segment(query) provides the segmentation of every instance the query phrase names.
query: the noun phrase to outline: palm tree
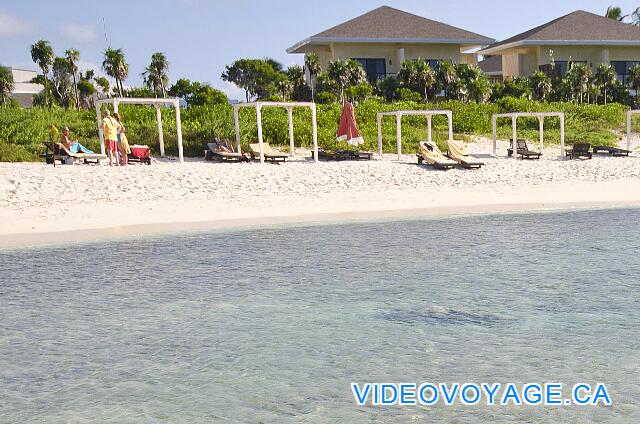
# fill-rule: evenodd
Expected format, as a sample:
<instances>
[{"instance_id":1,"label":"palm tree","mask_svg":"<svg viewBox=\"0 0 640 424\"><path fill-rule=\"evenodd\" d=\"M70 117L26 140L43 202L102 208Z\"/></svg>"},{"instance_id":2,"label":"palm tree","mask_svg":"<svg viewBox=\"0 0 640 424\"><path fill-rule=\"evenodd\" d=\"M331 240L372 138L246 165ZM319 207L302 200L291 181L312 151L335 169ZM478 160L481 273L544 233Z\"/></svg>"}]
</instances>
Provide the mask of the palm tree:
<instances>
[{"instance_id":1,"label":"palm tree","mask_svg":"<svg viewBox=\"0 0 640 424\"><path fill-rule=\"evenodd\" d=\"M44 77L45 87L44 95L45 97L45 104L47 104L48 78L47 76L51 67L54 62L54 52L49 42L45 40L40 40L33 44L30 50L32 59L40 68Z\"/></svg>"},{"instance_id":2,"label":"palm tree","mask_svg":"<svg viewBox=\"0 0 640 424\"><path fill-rule=\"evenodd\" d=\"M551 93L552 87L551 80L545 73L541 71L537 71L530 75L528 79L531 89L535 95L536 100L544 101L546 97Z\"/></svg>"},{"instance_id":3,"label":"palm tree","mask_svg":"<svg viewBox=\"0 0 640 424\"><path fill-rule=\"evenodd\" d=\"M283 101L287 101L289 93L291 93L293 86L291 82L285 73L281 73L276 77L276 81L274 83L275 88L282 96Z\"/></svg>"},{"instance_id":4,"label":"palm tree","mask_svg":"<svg viewBox=\"0 0 640 424\"><path fill-rule=\"evenodd\" d=\"M437 80L440 87L444 90L447 97L449 96L450 92L454 85L456 85L459 79L454 65L450 60L446 60L439 63L438 67L437 76Z\"/></svg>"},{"instance_id":5,"label":"palm tree","mask_svg":"<svg viewBox=\"0 0 640 424\"><path fill-rule=\"evenodd\" d=\"M613 88L617 84L616 73L610 64L601 63L598 67L595 74L594 81L596 85L604 94L604 104L607 104L607 94L609 90Z\"/></svg>"},{"instance_id":6,"label":"palm tree","mask_svg":"<svg viewBox=\"0 0 640 424\"><path fill-rule=\"evenodd\" d=\"M312 101L315 101L315 79L318 74L322 71L321 69L319 55L315 53L310 53L305 56L305 67L309 73Z\"/></svg>"},{"instance_id":7,"label":"palm tree","mask_svg":"<svg viewBox=\"0 0 640 424\"><path fill-rule=\"evenodd\" d=\"M79 51L75 49L71 48L65 51L65 56L69 64L72 74L75 100L76 104L76 109L80 110L79 109L79 99L77 81L76 76L78 69L77 62L79 61L80 55Z\"/></svg>"},{"instance_id":8,"label":"palm tree","mask_svg":"<svg viewBox=\"0 0 640 424\"><path fill-rule=\"evenodd\" d=\"M469 98L479 103L484 103L490 96L492 91L490 82L486 74L475 65L467 65L466 68L464 84Z\"/></svg>"},{"instance_id":9,"label":"palm tree","mask_svg":"<svg viewBox=\"0 0 640 424\"><path fill-rule=\"evenodd\" d=\"M436 81L436 75L434 71L426 61L421 59L403 61L402 68L398 74L398 79L408 86L413 87L421 93L425 101L428 100L428 93L434 85Z\"/></svg>"},{"instance_id":10,"label":"palm tree","mask_svg":"<svg viewBox=\"0 0 640 424\"><path fill-rule=\"evenodd\" d=\"M605 14L605 17L621 22L626 18L626 17L627 16L622 14L622 10L620 7L614 6L609 6Z\"/></svg>"},{"instance_id":11,"label":"palm tree","mask_svg":"<svg viewBox=\"0 0 640 424\"><path fill-rule=\"evenodd\" d=\"M0 66L0 97L2 98L2 102L3 106L6 106L7 100L12 92L14 88L14 82L12 73L10 69L1 65Z\"/></svg>"},{"instance_id":12,"label":"palm tree","mask_svg":"<svg viewBox=\"0 0 640 424\"><path fill-rule=\"evenodd\" d=\"M120 49L107 48L103 54L104 56L102 67L106 74L115 79L118 90L121 97L123 96L123 88L122 81L126 79L128 75L128 65L125 60L124 52Z\"/></svg>"},{"instance_id":13,"label":"palm tree","mask_svg":"<svg viewBox=\"0 0 640 424\"><path fill-rule=\"evenodd\" d=\"M572 63L569 70L565 76L568 80L571 88L574 99L579 99L581 104L583 101L583 95L588 92L590 82L592 78L592 73L589 67L583 63Z\"/></svg>"},{"instance_id":14,"label":"palm tree","mask_svg":"<svg viewBox=\"0 0 640 424\"><path fill-rule=\"evenodd\" d=\"M163 97L166 97L166 91L168 83L168 73L169 63L166 57L163 53L157 52L152 54L151 58L151 62L149 66L145 68L145 72L142 73L145 85L151 89L157 94L159 87Z\"/></svg>"},{"instance_id":15,"label":"palm tree","mask_svg":"<svg viewBox=\"0 0 640 424\"><path fill-rule=\"evenodd\" d=\"M329 63L328 69L327 71L329 78L336 82L338 86L340 99L344 101L344 90L346 86L355 85L366 83L366 74L360 63L352 59L348 60L342 60L338 59Z\"/></svg>"},{"instance_id":16,"label":"palm tree","mask_svg":"<svg viewBox=\"0 0 640 424\"><path fill-rule=\"evenodd\" d=\"M635 65L629 69L628 83L635 91L636 105L638 102L638 92L640 89L640 65Z\"/></svg>"},{"instance_id":17,"label":"palm tree","mask_svg":"<svg viewBox=\"0 0 640 424\"><path fill-rule=\"evenodd\" d=\"M640 26L640 7L638 7L629 15L631 18L631 23L635 26Z\"/></svg>"}]
</instances>

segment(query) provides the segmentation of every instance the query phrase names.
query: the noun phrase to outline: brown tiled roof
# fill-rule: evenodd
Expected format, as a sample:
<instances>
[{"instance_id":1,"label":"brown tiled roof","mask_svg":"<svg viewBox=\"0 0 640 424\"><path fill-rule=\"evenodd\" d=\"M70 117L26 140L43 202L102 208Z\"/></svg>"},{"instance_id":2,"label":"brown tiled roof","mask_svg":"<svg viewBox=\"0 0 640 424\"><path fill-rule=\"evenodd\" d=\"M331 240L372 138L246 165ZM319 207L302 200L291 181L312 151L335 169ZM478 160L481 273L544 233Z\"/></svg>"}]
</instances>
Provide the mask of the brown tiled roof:
<instances>
[{"instance_id":1,"label":"brown tiled roof","mask_svg":"<svg viewBox=\"0 0 640 424\"><path fill-rule=\"evenodd\" d=\"M599 15L581 10L578 10L527 31L491 45L486 50L512 43L523 42L535 43L548 41L596 42L600 41L619 42L640 42L640 28L633 25L624 23Z\"/></svg>"},{"instance_id":2,"label":"brown tiled roof","mask_svg":"<svg viewBox=\"0 0 640 424\"><path fill-rule=\"evenodd\" d=\"M387 6L383 6L319 33L297 44L288 50L290 52L309 42L335 42L342 40L393 42L419 42L471 44L486 45L492 43L494 40L485 36L422 17Z\"/></svg>"}]
</instances>

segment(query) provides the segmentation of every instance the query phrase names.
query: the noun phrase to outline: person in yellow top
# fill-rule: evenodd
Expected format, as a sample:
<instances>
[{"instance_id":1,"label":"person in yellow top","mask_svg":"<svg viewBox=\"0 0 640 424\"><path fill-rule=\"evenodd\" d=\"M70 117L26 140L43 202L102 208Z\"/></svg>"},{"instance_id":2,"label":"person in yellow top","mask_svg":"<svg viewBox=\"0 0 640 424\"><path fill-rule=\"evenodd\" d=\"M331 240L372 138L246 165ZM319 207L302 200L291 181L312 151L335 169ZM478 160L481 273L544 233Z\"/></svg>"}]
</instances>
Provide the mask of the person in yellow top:
<instances>
[{"instance_id":1,"label":"person in yellow top","mask_svg":"<svg viewBox=\"0 0 640 424\"><path fill-rule=\"evenodd\" d=\"M116 162L116 166L118 166L118 161L116 149L117 143L118 134L120 127L120 125L116 119L111 116L109 110L105 110L102 114L103 118L101 126L102 127L105 146L107 148L109 160L109 166L112 166L114 157L115 155Z\"/></svg>"},{"instance_id":2,"label":"person in yellow top","mask_svg":"<svg viewBox=\"0 0 640 424\"><path fill-rule=\"evenodd\" d=\"M117 121L120 126L118 131L117 140L117 149L119 153L120 157L120 165L124 166L128 166L128 154L131 153L130 147L125 133L125 128L122 123L120 115L116 112L114 112L113 116Z\"/></svg>"}]
</instances>

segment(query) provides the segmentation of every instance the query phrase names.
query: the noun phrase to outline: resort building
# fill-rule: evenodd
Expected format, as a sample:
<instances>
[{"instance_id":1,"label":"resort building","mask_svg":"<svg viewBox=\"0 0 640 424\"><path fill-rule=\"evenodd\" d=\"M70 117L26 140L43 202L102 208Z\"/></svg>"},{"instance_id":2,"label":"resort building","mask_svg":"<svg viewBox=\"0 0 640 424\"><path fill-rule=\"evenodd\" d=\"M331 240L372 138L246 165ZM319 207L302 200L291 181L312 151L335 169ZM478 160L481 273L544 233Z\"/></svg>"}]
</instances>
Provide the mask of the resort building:
<instances>
[{"instance_id":1,"label":"resort building","mask_svg":"<svg viewBox=\"0 0 640 424\"><path fill-rule=\"evenodd\" d=\"M298 42L287 50L288 53L317 53L320 59L321 67L326 70L329 62L338 59L354 59L360 62L367 73L369 80L373 82L387 76L395 76L401 68L402 62L408 59L422 58L426 60L435 68L440 61L449 60L455 63L477 64L477 50L494 42L494 39L386 6L382 6L369 12Z\"/></svg>"},{"instance_id":2,"label":"resort building","mask_svg":"<svg viewBox=\"0 0 640 424\"><path fill-rule=\"evenodd\" d=\"M43 85L30 82L38 75L36 71L27 70L12 68L10 66L14 82L14 89L11 94L11 98L16 100L23 107L30 108L33 104L33 96L43 91L44 87Z\"/></svg>"},{"instance_id":3,"label":"resort building","mask_svg":"<svg viewBox=\"0 0 640 424\"><path fill-rule=\"evenodd\" d=\"M640 28L602 16L579 10L484 48L478 53L490 56L501 56L501 76L505 78L529 75L540 69L548 74L565 75L569 61L586 63L594 72L601 63L611 64L615 70L620 81L626 82L629 69L640 62Z\"/></svg>"}]
</instances>

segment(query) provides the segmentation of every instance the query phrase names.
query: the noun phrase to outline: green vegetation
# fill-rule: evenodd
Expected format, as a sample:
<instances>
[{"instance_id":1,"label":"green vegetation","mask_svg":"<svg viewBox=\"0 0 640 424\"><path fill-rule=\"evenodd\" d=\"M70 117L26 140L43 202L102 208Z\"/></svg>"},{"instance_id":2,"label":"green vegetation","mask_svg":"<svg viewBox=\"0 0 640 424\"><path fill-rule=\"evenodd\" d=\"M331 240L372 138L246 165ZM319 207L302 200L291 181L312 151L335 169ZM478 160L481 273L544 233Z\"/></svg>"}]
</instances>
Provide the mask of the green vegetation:
<instances>
[{"instance_id":1,"label":"green vegetation","mask_svg":"<svg viewBox=\"0 0 640 424\"><path fill-rule=\"evenodd\" d=\"M454 132L463 137L475 135L491 136L491 115L495 113L517 111L564 111L566 115L566 140L569 144L576 141L610 144L618 138L612 130L619 130L623 128L625 106L613 103L605 105L579 104L568 102L544 103L518 98L503 98L494 103L464 103L458 100L451 100L435 103L413 102L389 102L373 97L359 103L355 110L357 120L366 142L363 149L377 149L376 112L403 109L452 109ZM91 110L66 110L57 107L25 109L7 107L0 109L0 161L26 161L39 160L38 155L43 152L42 141L48 140L48 128L51 123L59 127L69 126L73 137L94 150L99 149L95 112ZM200 157L205 144L214 137L234 139L233 108L226 103L212 106L192 106L182 110L182 124L185 155ZM158 149L154 108L124 105L120 109L130 142L148 144L157 155ZM344 143L334 141L342 107L336 103L318 105L318 139L321 146L327 148L344 147ZM287 116L285 109L263 109L264 140L277 145L288 144ZM424 117L404 117L403 122L403 150L410 153L418 141L426 138L426 121ZM312 143L310 110L294 110L294 118L296 142L309 147ZM163 108L164 137L168 154L177 154L174 110ZM243 109L239 115L243 146L256 139L255 110ZM536 139L538 135L538 119L521 118L518 123L518 136ZM387 117L383 122L384 151L392 152L395 148L395 121ZM559 121L549 117L545 122L545 140L550 143L559 142ZM445 117L433 117L434 139L441 142L445 141L447 126ZM498 136L503 139L511 138L510 120L502 119L499 123Z\"/></svg>"}]
</instances>

